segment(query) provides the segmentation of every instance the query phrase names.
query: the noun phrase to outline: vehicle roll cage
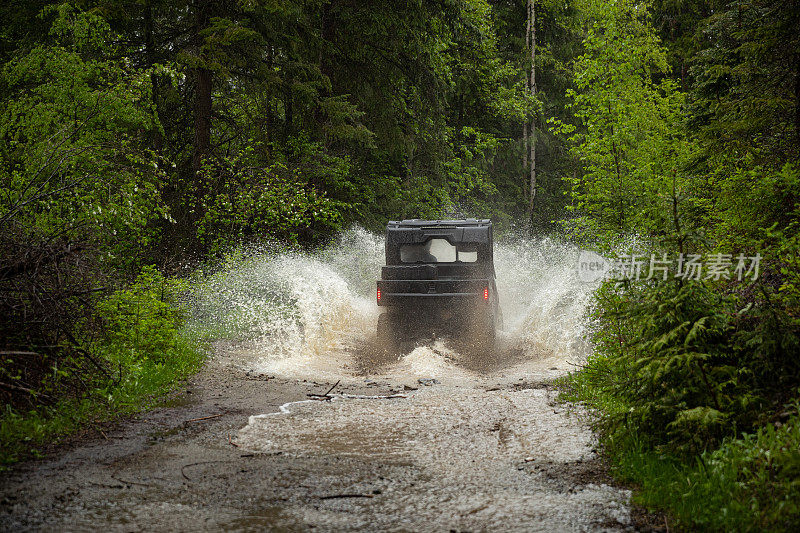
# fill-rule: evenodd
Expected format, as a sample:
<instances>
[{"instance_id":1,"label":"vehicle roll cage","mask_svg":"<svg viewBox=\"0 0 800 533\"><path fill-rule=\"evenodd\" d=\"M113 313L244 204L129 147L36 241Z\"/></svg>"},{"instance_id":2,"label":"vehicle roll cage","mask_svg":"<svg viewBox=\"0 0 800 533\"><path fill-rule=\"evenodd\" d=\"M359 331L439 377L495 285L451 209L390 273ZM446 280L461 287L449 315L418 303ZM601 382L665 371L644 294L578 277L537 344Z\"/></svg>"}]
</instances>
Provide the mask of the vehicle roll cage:
<instances>
[{"instance_id":1,"label":"vehicle roll cage","mask_svg":"<svg viewBox=\"0 0 800 533\"><path fill-rule=\"evenodd\" d=\"M478 262L493 262L493 238L491 221L474 219L425 221L414 219L412 220L392 221L387 224L385 251L386 265L393 265L402 264L400 256L400 246L408 244L422 244L434 238L444 239L453 246L457 248L461 245L468 244L475 247L478 254Z\"/></svg>"}]
</instances>

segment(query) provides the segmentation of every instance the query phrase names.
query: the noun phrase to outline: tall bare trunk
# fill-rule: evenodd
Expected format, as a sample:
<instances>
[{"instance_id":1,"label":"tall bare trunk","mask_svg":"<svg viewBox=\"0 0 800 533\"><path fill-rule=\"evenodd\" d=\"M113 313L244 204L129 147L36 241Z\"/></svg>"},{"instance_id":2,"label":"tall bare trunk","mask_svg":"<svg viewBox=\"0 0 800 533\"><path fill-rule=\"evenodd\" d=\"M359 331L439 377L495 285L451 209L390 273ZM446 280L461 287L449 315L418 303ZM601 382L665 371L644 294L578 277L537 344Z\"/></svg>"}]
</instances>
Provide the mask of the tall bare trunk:
<instances>
[{"instance_id":1,"label":"tall bare trunk","mask_svg":"<svg viewBox=\"0 0 800 533\"><path fill-rule=\"evenodd\" d=\"M533 212L534 201L536 194L536 144L537 140L536 123L536 113L531 120L530 133L530 174L528 216L529 222ZM537 90L536 85L536 31L535 24L536 20L535 11L535 0L529 0L530 37L531 68L530 73L530 93L535 99Z\"/></svg>"},{"instance_id":2,"label":"tall bare trunk","mask_svg":"<svg viewBox=\"0 0 800 533\"><path fill-rule=\"evenodd\" d=\"M203 159L210 153L211 141L212 86L212 73L208 68L198 67L194 69L196 87L194 107L194 141L193 170L197 173L202 167ZM195 5L196 14L195 43L201 66L205 59L202 52L203 40L201 33L208 23L209 19L209 0L196 0Z\"/></svg>"},{"instance_id":3,"label":"tall bare trunk","mask_svg":"<svg viewBox=\"0 0 800 533\"><path fill-rule=\"evenodd\" d=\"M152 2L149 0L145 3L143 12L144 24L145 50L145 59L148 68L152 68L155 63L155 50L152 8ZM158 115L158 76L152 71L150 75L152 89L151 94L154 112ZM157 152L161 151L163 143L162 137L158 129L154 129L153 138L153 149Z\"/></svg>"},{"instance_id":4,"label":"tall bare trunk","mask_svg":"<svg viewBox=\"0 0 800 533\"><path fill-rule=\"evenodd\" d=\"M194 133L194 150L193 167L195 171L201 170L203 159L210 153L212 96L212 75L210 70L202 68L198 68L195 72L196 82Z\"/></svg>"},{"instance_id":5,"label":"tall bare trunk","mask_svg":"<svg viewBox=\"0 0 800 533\"><path fill-rule=\"evenodd\" d=\"M290 76L284 83L284 127L284 138L286 142L294 131L293 128L294 102L292 86L293 86L293 80Z\"/></svg>"},{"instance_id":6,"label":"tall bare trunk","mask_svg":"<svg viewBox=\"0 0 800 533\"><path fill-rule=\"evenodd\" d=\"M265 86L265 101L264 124L264 141L265 149L268 155L271 148L270 143L272 140L272 89L271 82L268 82ZM273 46L270 42L267 49L267 66L269 72L273 72Z\"/></svg>"},{"instance_id":7,"label":"tall bare trunk","mask_svg":"<svg viewBox=\"0 0 800 533\"><path fill-rule=\"evenodd\" d=\"M526 192L527 179L528 163L528 144L529 140L528 133L528 122L526 117L523 124L522 164L523 176L523 192ZM526 25L525 40L526 52L530 45L530 30L531 26L530 11L530 2L533 0L527 0L526 9ZM525 79L525 89L526 95L529 90L529 78L526 74Z\"/></svg>"},{"instance_id":8,"label":"tall bare trunk","mask_svg":"<svg viewBox=\"0 0 800 533\"><path fill-rule=\"evenodd\" d=\"M800 53L795 56L795 126L795 130L797 138L797 144L796 148L800 148Z\"/></svg>"}]
</instances>

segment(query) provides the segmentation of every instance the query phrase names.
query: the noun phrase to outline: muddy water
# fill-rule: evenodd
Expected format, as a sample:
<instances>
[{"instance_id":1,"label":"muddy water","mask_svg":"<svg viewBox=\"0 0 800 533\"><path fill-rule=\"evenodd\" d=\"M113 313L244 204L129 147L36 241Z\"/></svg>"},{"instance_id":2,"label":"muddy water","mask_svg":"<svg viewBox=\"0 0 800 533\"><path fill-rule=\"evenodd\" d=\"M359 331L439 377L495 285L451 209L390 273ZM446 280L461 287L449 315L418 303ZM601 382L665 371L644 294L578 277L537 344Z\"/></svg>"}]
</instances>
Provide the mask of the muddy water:
<instances>
[{"instance_id":1,"label":"muddy water","mask_svg":"<svg viewBox=\"0 0 800 533\"><path fill-rule=\"evenodd\" d=\"M225 338L238 340L261 351L256 358L263 369L294 367L307 369L309 364L324 367L326 363L345 364L348 352L369 342L374 333L379 309L375 302L375 282L383 262L383 238L359 229L342 233L338 241L314 253L286 252L266 247L235 255L213 275L198 278L190 302L195 327L212 330ZM579 250L552 238L495 244L495 265L499 295L505 321L504 346L523 351L527 355L557 354L559 358L584 356L583 315L594 286L578 280L575 270Z\"/></svg>"},{"instance_id":2,"label":"muddy water","mask_svg":"<svg viewBox=\"0 0 800 533\"><path fill-rule=\"evenodd\" d=\"M198 327L213 325L234 341L221 355L227 362L247 372L292 380L326 382L388 390L381 394L344 395L333 391L331 401L308 400L286 404L277 412L253 413L234 441L241 451L317 460L350 458L382 468L398 468L414 481L398 484L389 478L370 474L370 468L340 474L350 484L325 498L326 504L288 503L280 508L286 522L327 530L353 529L394 530L623 530L629 525L628 492L602 483L592 435L580 413L556 404L546 381L564 374L585 356L582 318L593 287L578 281L574 271L579 250L550 239L497 245L495 254L500 298L506 325L494 354L478 357L462 354L444 341L429 342L390 357L373 344L378 311L373 294L376 273L381 269L383 247L381 239L363 230L346 232L336 244L312 254L260 251L233 260L226 268L200 282L192 302Z\"/></svg>"},{"instance_id":3,"label":"muddy water","mask_svg":"<svg viewBox=\"0 0 800 533\"><path fill-rule=\"evenodd\" d=\"M305 504L283 510L297 520L323 528L399 530L515 530L570 531L623 526L628 523L627 493L606 485L574 479L595 459L591 434L549 401L546 389L485 391L433 386L408 394L406 398L374 399L337 399L331 402L305 402L288 406L286 414L253 416L237 438L241 447L266 454L278 452L316 456L351 456L383 464L413 465L415 483L396 488L393 482L377 478L354 483L340 494L347 507L311 511Z\"/></svg>"},{"instance_id":4,"label":"muddy water","mask_svg":"<svg viewBox=\"0 0 800 533\"><path fill-rule=\"evenodd\" d=\"M468 356L442 341L429 342L390 356L373 344L378 310L372 293L382 260L382 239L361 230L345 232L336 244L305 255L272 248L234 255L211 275L198 274L189 301L193 326L222 338L203 370L189 381L175 401L54 451L48 460L26 463L0 477L0 531L560 531L630 530L629 493L611 485L594 450L595 440L579 411L557 403L549 380L565 373L585 355L582 318L592 287L577 282L574 268L578 251L550 239L496 245L496 270L507 330L500 332L498 351L488 357ZM322 394L335 385L330 401L310 400L309 394Z\"/></svg>"},{"instance_id":5,"label":"muddy water","mask_svg":"<svg viewBox=\"0 0 800 533\"><path fill-rule=\"evenodd\" d=\"M199 281L191 299L194 327L213 331L239 345L226 353L229 360L248 370L304 379L341 379L345 381L370 376L399 380L433 377L468 385L487 373L501 375L507 370L521 377L545 378L563 374L570 364L585 357L584 314L594 286L578 281L575 270L579 250L552 239L524 240L495 246L495 268L505 330L499 333L499 353L478 361L466 357L441 341L408 348L399 358L387 359L372 345L380 308L375 303L375 281L383 262L383 238L359 229L344 233L337 242L314 253L294 253L260 249L234 258L218 272Z\"/></svg>"}]
</instances>

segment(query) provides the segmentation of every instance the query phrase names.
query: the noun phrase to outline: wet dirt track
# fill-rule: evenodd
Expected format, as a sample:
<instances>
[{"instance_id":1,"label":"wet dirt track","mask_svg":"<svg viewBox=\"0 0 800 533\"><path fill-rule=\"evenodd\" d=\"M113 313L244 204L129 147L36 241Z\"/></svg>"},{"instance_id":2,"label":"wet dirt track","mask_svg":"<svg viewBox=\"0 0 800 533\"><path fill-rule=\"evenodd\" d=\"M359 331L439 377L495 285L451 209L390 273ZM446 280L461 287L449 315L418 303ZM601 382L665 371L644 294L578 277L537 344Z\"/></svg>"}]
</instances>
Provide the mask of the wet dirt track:
<instances>
[{"instance_id":1,"label":"wet dirt track","mask_svg":"<svg viewBox=\"0 0 800 533\"><path fill-rule=\"evenodd\" d=\"M521 358L510 349L485 367L438 344L415 349L399 358L374 357L369 365L369 348L289 365L282 363L280 375L258 369L258 348L218 344L216 356L171 407L161 408L123 426L43 462L27 464L2 479L0 525L3 530L135 531L139 530L322 531L588 531L630 530L629 492L610 485L594 449L594 438L579 414L556 402L547 380L566 371L567 363L552 355ZM308 394L323 394L338 380L330 400L313 400ZM338 378L314 382L310 378L321 374Z\"/></svg>"},{"instance_id":2,"label":"wet dirt track","mask_svg":"<svg viewBox=\"0 0 800 533\"><path fill-rule=\"evenodd\" d=\"M580 411L557 403L550 382L585 357L584 314L594 288L576 279L577 249L546 238L495 246L497 283L507 329L500 333L500 349L492 356L465 356L441 341L407 347L400 356L387 354L373 345L378 312L374 299L375 274L383 263L382 238L358 229L344 233L339 242L316 253L257 251L231 262L196 283L188 303L192 318L189 325L233 341L217 343L204 370L169 405L53 453L51 459L22 465L0 477L0 530L117 531L613 531L632 529L627 490L612 486L594 449L595 440ZM334 386L330 397L319 400L308 395L322 395Z\"/></svg>"}]
</instances>

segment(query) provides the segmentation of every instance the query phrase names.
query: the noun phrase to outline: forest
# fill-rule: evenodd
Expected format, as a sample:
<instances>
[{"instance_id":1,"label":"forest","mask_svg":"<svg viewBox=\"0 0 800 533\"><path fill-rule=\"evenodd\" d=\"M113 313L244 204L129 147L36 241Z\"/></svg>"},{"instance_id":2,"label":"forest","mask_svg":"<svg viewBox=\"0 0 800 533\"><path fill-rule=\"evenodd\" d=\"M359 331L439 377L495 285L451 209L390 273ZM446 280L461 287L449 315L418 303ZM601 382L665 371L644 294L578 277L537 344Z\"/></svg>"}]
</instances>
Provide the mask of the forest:
<instances>
[{"instance_id":1,"label":"forest","mask_svg":"<svg viewBox=\"0 0 800 533\"><path fill-rule=\"evenodd\" d=\"M615 476L635 487L635 502L686 529L789 530L800 522L800 154L800 3L796 0L79 0L66 3L13 0L0 5L0 371L2 464L41 454L44 444L96 421L144 409L203 363L202 343L181 333L186 314L179 301L190 270L245 245L273 241L301 249L318 246L354 224L379 233L389 219L467 217L492 218L500 234L552 235L601 254L716 256L735 266L737 257L760 257L758 274L607 280L597 290L589 318L594 352L581 370L560 381L563 398L590 406Z\"/></svg>"}]
</instances>

